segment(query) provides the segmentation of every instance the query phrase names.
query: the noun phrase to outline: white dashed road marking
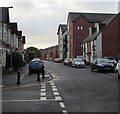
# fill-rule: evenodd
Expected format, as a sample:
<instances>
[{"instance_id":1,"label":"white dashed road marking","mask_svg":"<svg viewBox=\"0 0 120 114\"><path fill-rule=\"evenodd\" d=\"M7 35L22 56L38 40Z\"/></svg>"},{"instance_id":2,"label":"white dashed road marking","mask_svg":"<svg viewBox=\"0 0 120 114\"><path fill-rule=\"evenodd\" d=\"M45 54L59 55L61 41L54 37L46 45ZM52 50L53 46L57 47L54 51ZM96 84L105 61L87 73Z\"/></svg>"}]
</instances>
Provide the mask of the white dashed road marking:
<instances>
[{"instance_id":1,"label":"white dashed road marking","mask_svg":"<svg viewBox=\"0 0 120 114\"><path fill-rule=\"evenodd\" d=\"M59 95L59 92L53 92L54 95Z\"/></svg>"},{"instance_id":2,"label":"white dashed road marking","mask_svg":"<svg viewBox=\"0 0 120 114\"><path fill-rule=\"evenodd\" d=\"M61 102L59 103L62 108L65 108L65 106L63 102Z\"/></svg>"},{"instance_id":3,"label":"white dashed road marking","mask_svg":"<svg viewBox=\"0 0 120 114\"><path fill-rule=\"evenodd\" d=\"M46 89L41 89L41 93L42 92L46 91Z\"/></svg>"}]
</instances>

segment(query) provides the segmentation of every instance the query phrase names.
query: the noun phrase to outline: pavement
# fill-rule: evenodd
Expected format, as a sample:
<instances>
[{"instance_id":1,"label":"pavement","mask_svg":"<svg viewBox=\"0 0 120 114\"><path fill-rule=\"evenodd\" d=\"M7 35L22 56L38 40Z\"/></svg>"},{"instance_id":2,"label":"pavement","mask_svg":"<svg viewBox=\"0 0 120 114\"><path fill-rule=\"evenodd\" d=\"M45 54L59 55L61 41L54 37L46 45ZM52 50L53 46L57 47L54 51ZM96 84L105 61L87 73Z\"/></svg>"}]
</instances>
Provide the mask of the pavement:
<instances>
[{"instance_id":1,"label":"pavement","mask_svg":"<svg viewBox=\"0 0 120 114\"><path fill-rule=\"evenodd\" d=\"M21 68L20 73L20 85L17 85L17 80L18 82L17 77L17 71L15 71L10 74L3 75L2 79L2 83L1 87L4 89L12 87L18 87L28 84L26 85L33 83L31 84L35 83L39 83L39 81L37 81L37 74L28 75L28 71L29 73L28 69L28 65L26 65L26 66ZM49 78L48 74L45 73L45 77L47 78L43 79L42 78L40 74L40 83L41 83L50 79L50 76Z\"/></svg>"}]
</instances>

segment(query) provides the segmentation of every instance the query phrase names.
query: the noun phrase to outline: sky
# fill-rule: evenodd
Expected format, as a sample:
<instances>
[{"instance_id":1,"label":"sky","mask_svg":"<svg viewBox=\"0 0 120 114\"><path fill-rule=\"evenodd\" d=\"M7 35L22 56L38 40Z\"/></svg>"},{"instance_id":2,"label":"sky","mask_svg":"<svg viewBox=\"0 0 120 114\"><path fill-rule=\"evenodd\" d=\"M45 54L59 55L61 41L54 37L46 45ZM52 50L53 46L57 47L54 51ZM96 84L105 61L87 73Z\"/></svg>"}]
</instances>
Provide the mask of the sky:
<instances>
[{"instance_id":1,"label":"sky","mask_svg":"<svg viewBox=\"0 0 120 114\"><path fill-rule=\"evenodd\" d=\"M26 43L25 48L32 46L37 48L39 49L43 49L48 47L53 46L58 44L57 36L57 32L59 24L66 24L67 22L68 13L71 12L91 12L96 13L94 12L103 13L118 13L118 1L120 0L0 0L0 7L6 7L13 6L13 8L9 10L10 12L10 22L17 22L18 24L18 30L22 30L23 34L23 36L26 36Z\"/></svg>"}]
</instances>

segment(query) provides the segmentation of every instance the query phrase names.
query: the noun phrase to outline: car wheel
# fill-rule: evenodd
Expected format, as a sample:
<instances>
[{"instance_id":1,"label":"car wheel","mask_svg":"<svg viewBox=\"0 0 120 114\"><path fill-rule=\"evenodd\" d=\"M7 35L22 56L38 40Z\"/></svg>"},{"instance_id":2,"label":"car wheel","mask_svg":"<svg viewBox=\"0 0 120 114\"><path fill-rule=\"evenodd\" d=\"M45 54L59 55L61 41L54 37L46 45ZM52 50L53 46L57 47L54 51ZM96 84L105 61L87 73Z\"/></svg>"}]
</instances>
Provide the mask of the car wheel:
<instances>
[{"instance_id":1,"label":"car wheel","mask_svg":"<svg viewBox=\"0 0 120 114\"><path fill-rule=\"evenodd\" d=\"M100 73L100 69L98 68L97 67L97 72Z\"/></svg>"},{"instance_id":2,"label":"car wheel","mask_svg":"<svg viewBox=\"0 0 120 114\"><path fill-rule=\"evenodd\" d=\"M29 75L31 75L31 72L29 72Z\"/></svg>"},{"instance_id":3,"label":"car wheel","mask_svg":"<svg viewBox=\"0 0 120 114\"><path fill-rule=\"evenodd\" d=\"M91 68L91 71L93 71L93 68Z\"/></svg>"},{"instance_id":4,"label":"car wheel","mask_svg":"<svg viewBox=\"0 0 120 114\"><path fill-rule=\"evenodd\" d=\"M120 75L118 71L116 71L117 79L120 79Z\"/></svg>"}]
</instances>

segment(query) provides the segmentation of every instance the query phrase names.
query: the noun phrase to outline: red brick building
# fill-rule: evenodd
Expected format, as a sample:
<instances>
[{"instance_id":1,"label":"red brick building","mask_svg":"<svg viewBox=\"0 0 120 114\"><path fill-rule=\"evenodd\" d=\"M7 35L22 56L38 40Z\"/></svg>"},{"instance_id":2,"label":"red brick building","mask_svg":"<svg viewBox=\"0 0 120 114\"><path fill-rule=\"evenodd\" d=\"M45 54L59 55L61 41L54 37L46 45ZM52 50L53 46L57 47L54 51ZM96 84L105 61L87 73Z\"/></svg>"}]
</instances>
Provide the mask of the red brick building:
<instances>
[{"instance_id":1,"label":"red brick building","mask_svg":"<svg viewBox=\"0 0 120 114\"><path fill-rule=\"evenodd\" d=\"M110 18L111 18L115 15L114 14L110 14L94 13L78 13L70 12L68 16L67 24L68 38L68 57L70 58L83 57L83 47L82 43L85 39L87 36L91 35L94 30L95 32L95 26L96 22L98 24L102 23L100 24L102 25L98 27L103 27L101 26L105 24L101 22L103 22Z\"/></svg>"},{"instance_id":2,"label":"red brick building","mask_svg":"<svg viewBox=\"0 0 120 114\"><path fill-rule=\"evenodd\" d=\"M58 45L50 47L49 47L45 49L40 49L40 58L43 60L47 59L45 58L50 58L55 59L53 58L58 58Z\"/></svg>"},{"instance_id":3,"label":"red brick building","mask_svg":"<svg viewBox=\"0 0 120 114\"><path fill-rule=\"evenodd\" d=\"M95 32L91 35L86 38L83 42L84 43L83 50L83 56L85 60L86 58L87 62L91 62L94 58L109 57L116 58L114 59L120 58L120 13L118 14L113 16L113 17L103 23L105 23L106 22L105 26L100 30Z\"/></svg>"}]
</instances>

